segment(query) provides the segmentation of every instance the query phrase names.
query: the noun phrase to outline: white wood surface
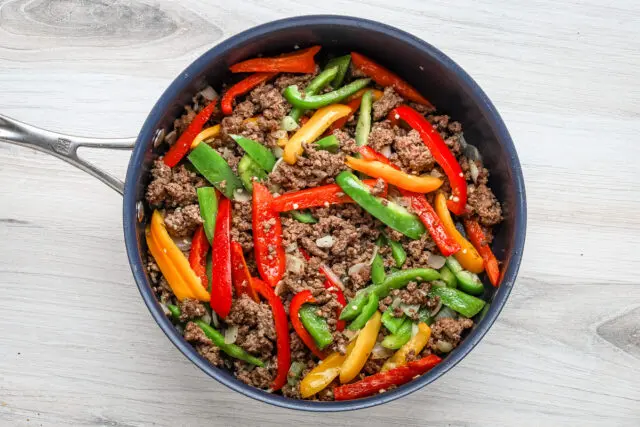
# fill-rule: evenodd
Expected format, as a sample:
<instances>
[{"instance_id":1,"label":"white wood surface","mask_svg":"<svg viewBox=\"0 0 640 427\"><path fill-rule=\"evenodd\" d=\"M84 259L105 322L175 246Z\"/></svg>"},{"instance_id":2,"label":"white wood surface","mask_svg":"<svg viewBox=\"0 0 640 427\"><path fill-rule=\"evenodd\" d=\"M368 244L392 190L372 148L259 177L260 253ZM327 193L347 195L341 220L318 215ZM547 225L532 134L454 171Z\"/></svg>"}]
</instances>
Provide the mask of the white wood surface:
<instances>
[{"instance_id":1,"label":"white wood surface","mask_svg":"<svg viewBox=\"0 0 640 427\"><path fill-rule=\"evenodd\" d=\"M96 136L135 136L154 101L179 71L212 45L247 27L286 16L315 13L342 13L380 20L407 30L441 48L471 74L492 98L512 133L524 168L529 204L528 240L519 278L506 309L482 343L454 369L431 386L400 401L353 413L316 415L270 407L233 393L200 372L169 343L147 312L131 276L123 244L120 197L104 185L59 160L37 152L0 143L0 401L0 425L111 425L311 425L548 426L640 426L640 143L640 3L636 0L403 0L245 1L199 0L0 0L0 113L54 130ZM127 153L101 153L100 162L123 176Z\"/></svg>"}]
</instances>

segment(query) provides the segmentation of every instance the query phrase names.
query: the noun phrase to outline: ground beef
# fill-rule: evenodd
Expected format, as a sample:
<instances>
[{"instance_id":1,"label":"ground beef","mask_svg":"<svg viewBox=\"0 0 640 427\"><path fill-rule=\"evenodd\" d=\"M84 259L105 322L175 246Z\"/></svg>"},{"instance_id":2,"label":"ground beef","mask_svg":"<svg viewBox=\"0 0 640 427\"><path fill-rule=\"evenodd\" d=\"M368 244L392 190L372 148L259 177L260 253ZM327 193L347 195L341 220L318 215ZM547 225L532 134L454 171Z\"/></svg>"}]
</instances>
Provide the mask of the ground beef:
<instances>
[{"instance_id":1,"label":"ground beef","mask_svg":"<svg viewBox=\"0 0 640 427\"><path fill-rule=\"evenodd\" d=\"M309 359L309 353L306 346L295 331L290 334L290 340L291 360L295 362L296 361L304 363Z\"/></svg>"},{"instance_id":2,"label":"ground beef","mask_svg":"<svg viewBox=\"0 0 640 427\"><path fill-rule=\"evenodd\" d=\"M419 132L412 130L405 136L400 136L395 138L394 145L397 155L402 167L406 170L410 172L419 174L427 172L431 170L435 164L434 158L420 137Z\"/></svg>"},{"instance_id":3,"label":"ground beef","mask_svg":"<svg viewBox=\"0 0 640 427\"><path fill-rule=\"evenodd\" d=\"M185 321L190 320L204 316L206 312L204 305L200 301L193 299L187 298L177 304L181 311L180 320Z\"/></svg>"},{"instance_id":4,"label":"ground beef","mask_svg":"<svg viewBox=\"0 0 640 427\"><path fill-rule=\"evenodd\" d=\"M483 184L476 186L470 186L468 194L468 206L470 209L471 213L478 215L480 224L489 227L498 224L502 219L502 210L500 204L490 188Z\"/></svg>"},{"instance_id":5,"label":"ground beef","mask_svg":"<svg viewBox=\"0 0 640 427\"><path fill-rule=\"evenodd\" d=\"M285 384L285 386L281 389L283 396L290 398L297 399L302 399L300 392L299 382L297 382L293 385Z\"/></svg>"},{"instance_id":6,"label":"ground beef","mask_svg":"<svg viewBox=\"0 0 640 427\"><path fill-rule=\"evenodd\" d=\"M457 319L447 318L438 319L431 327L431 335L428 346L430 347L431 351L436 351L436 344L439 339L451 343L455 347L459 344L463 331L472 327L475 323L470 319L461 317Z\"/></svg>"},{"instance_id":7,"label":"ground beef","mask_svg":"<svg viewBox=\"0 0 640 427\"><path fill-rule=\"evenodd\" d=\"M259 388L268 389L272 382L275 375L275 368L276 364L275 359L272 367L255 367L242 361L236 360L234 363L235 372L237 379L249 385Z\"/></svg>"},{"instance_id":8,"label":"ground beef","mask_svg":"<svg viewBox=\"0 0 640 427\"><path fill-rule=\"evenodd\" d=\"M312 74L293 74L287 73L279 75L277 79L274 81L274 85L277 89L282 90L289 86L293 85L297 85L300 90L304 89L307 85L318 73L319 70L316 66L316 71Z\"/></svg>"},{"instance_id":9,"label":"ground beef","mask_svg":"<svg viewBox=\"0 0 640 427\"><path fill-rule=\"evenodd\" d=\"M386 184L384 180L380 178L376 180L376 184L371 189L371 194L378 196L384 193L386 186Z\"/></svg>"},{"instance_id":10,"label":"ground beef","mask_svg":"<svg viewBox=\"0 0 640 427\"><path fill-rule=\"evenodd\" d=\"M411 240L404 245L407 255L407 259L404 268L425 267L427 264L428 259L432 252L436 250L436 246L429 233L424 233L419 240Z\"/></svg>"},{"instance_id":11,"label":"ground beef","mask_svg":"<svg viewBox=\"0 0 640 427\"><path fill-rule=\"evenodd\" d=\"M224 365L224 360L222 357L220 348L212 344L209 345L205 344L197 344L195 347L197 352L212 364L219 367Z\"/></svg>"},{"instance_id":12,"label":"ground beef","mask_svg":"<svg viewBox=\"0 0 640 427\"><path fill-rule=\"evenodd\" d=\"M196 115L196 111L188 104L185 108L185 113L179 118L174 120L174 128L178 134L182 133L189 125Z\"/></svg>"},{"instance_id":13,"label":"ground beef","mask_svg":"<svg viewBox=\"0 0 640 427\"><path fill-rule=\"evenodd\" d=\"M183 333L185 339L193 344L199 354L200 354L211 363L216 366L222 366L224 363L219 348L212 343L210 339L206 336L201 328L192 322L188 322Z\"/></svg>"},{"instance_id":14,"label":"ground beef","mask_svg":"<svg viewBox=\"0 0 640 427\"><path fill-rule=\"evenodd\" d=\"M368 375L372 375L378 373L382 367L386 359L375 359L369 358L362 369L362 371L359 375L360 378L364 378L365 376L364 374Z\"/></svg>"},{"instance_id":15,"label":"ground beef","mask_svg":"<svg viewBox=\"0 0 640 427\"><path fill-rule=\"evenodd\" d=\"M353 78L357 78L368 77L366 74L356 67L355 67L353 63L351 63L349 67L348 74L349 76Z\"/></svg>"},{"instance_id":16,"label":"ground beef","mask_svg":"<svg viewBox=\"0 0 640 427\"><path fill-rule=\"evenodd\" d=\"M194 172L188 171L183 164L172 169L163 162L162 159L157 159L153 164L151 171L152 180L147 188L146 195L147 201L152 208L156 208L167 207L168 208L185 206L192 203L197 202L197 197L196 188L206 185L206 182Z\"/></svg>"},{"instance_id":17,"label":"ground beef","mask_svg":"<svg viewBox=\"0 0 640 427\"><path fill-rule=\"evenodd\" d=\"M358 153L358 147L353 136L348 132L342 129L335 129L332 134L337 138L340 145L340 150L348 154Z\"/></svg>"},{"instance_id":18,"label":"ground beef","mask_svg":"<svg viewBox=\"0 0 640 427\"><path fill-rule=\"evenodd\" d=\"M291 165L285 162L281 162L275 170L270 175L270 179L272 183L279 185L285 190L289 191L318 186L326 184L333 183L333 177L346 168L344 163L345 155L340 152L335 154L324 150L316 150L311 144L305 144L305 155L298 158L296 164Z\"/></svg>"},{"instance_id":19,"label":"ground beef","mask_svg":"<svg viewBox=\"0 0 640 427\"><path fill-rule=\"evenodd\" d=\"M249 98L258 108L258 112L261 112L265 119L272 120L280 120L287 114L291 107L289 103L282 97L280 89L270 84L264 84L251 91Z\"/></svg>"},{"instance_id":20,"label":"ground beef","mask_svg":"<svg viewBox=\"0 0 640 427\"><path fill-rule=\"evenodd\" d=\"M247 351L254 354L263 359L271 355L276 337L273 316L271 310L267 304L257 303L246 295L234 299L231 310L225 321L230 325L235 325L239 326L236 344L241 346Z\"/></svg>"},{"instance_id":21,"label":"ground beef","mask_svg":"<svg viewBox=\"0 0 640 427\"><path fill-rule=\"evenodd\" d=\"M418 305L426 305L429 300L428 293L430 287L428 283L422 283L419 285L415 282L409 282L405 288L400 290L399 296L403 304Z\"/></svg>"},{"instance_id":22,"label":"ground beef","mask_svg":"<svg viewBox=\"0 0 640 427\"><path fill-rule=\"evenodd\" d=\"M234 201L233 203L231 236L232 240L239 243L242 247L245 254L253 252L252 220L252 206L251 201L242 202Z\"/></svg>"},{"instance_id":23,"label":"ground beef","mask_svg":"<svg viewBox=\"0 0 640 427\"><path fill-rule=\"evenodd\" d=\"M417 111L423 114L432 113L435 109L432 105L426 105L420 104L413 102L409 102L408 105Z\"/></svg>"},{"instance_id":24,"label":"ground beef","mask_svg":"<svg viewBox=\"0 0 640 427\"><path fill-rule=\"evenodd\" d=\"M404 102L404 99L396 93L394 89L390 85L384 89L383 96L377 101L373 103L373 119L376 121L383 119L392 109L400 105Z\"/></svg>"},{"instance_id":25,"label":"ground beef","mask_svg":"<svg viewBox=\"0 0 640 427\"><path fill-rule=\"evenodd\" d=\"M347 346L349 342L348 338L344 334L343 332L337 331L333 331L333 341L329 347L330 351L334 351L344 355L346 352Z\"/></svg>"},{"instance_id":26,"label":"ground beef","mask_svg":"<svg viewBox=\"0 0 640 427\"><path fill-rule=\"evenodd\" d=\"M372 127L368 140L368 145L372 147L374 150L379 151L388 146L392 144L396 135L391 124L388 120L385 120L380 122L375 122Z\"/></svg>"},{"instance_id":27,"label":"ground beef","mask_svg":"<svg viewBox=\"0 0 640 427\"><path fill-rule=\"evenodd\" d=\"M193 322L188 322L185 328L183 336L188 342L199 344L203 344L207 345L212 343L210 339L206 336L203 330Z\"/></svg>"},{"instance_id":28,"label":"ground beef","mask_svg":"<svg viewBox=\"0 0 640 427\"><path fill-rule=\"evenodd\" d=\"M173 237L182 237L191 236L199 225L203 223L200 214L199 204L192 204L184 207L179 207L172 211L168 211L164 219L167 230Z\"/></svg>"}]
</instances>

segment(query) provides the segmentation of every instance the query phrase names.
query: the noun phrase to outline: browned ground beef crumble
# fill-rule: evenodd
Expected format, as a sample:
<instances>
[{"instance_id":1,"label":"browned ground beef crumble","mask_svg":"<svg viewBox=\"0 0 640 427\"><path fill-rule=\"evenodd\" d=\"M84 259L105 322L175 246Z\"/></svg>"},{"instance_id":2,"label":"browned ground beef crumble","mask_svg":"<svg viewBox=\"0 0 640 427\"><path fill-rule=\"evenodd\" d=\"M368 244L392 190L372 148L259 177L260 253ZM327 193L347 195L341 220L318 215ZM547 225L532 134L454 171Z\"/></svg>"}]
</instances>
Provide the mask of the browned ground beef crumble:
<instances>
[{"instance_id":1,"label":"browned ground beef crumble","mask_svg":"<svg viewBox=\"0 0 640 427\"><path fill-rule=\"evenodd\" d=\"M401 242L407 254L407 260L403 268L425 267L433 254L438 254L437 247L427 232L418 240L412 240L387 227L356 204L344 204L308 210L319 221L314 224L300 223L287 214L282 215L283 243L290 263L298 267L288 269L276 291L283 300L287 313L293 295L303 290L310 290L316 299L319 314L328 320L334 339L328 350L345 354L350 335L336 330L338 301L323 285L325 278L318 270L323 263L342 279L348 299L370 282L370 263L376 247L375 242L382 231L388 238ZM192 320L205 316L210 309L198 301L187 299L179 303L185 338L213 365L230 369L240 381L267 390L277 370L274 322L270 307L265 303L257 303L246 296L234 297L231 311L223 325L239 327L236 344L266 362L263 369L229 357L220 351ZM317 71L311 75L280 74L272 83L262 84L237 101L232 115L223 118L218 112L210 121L210 125L221 123L221 135L208 143L219 152L235 172L244 152L228 135L240 134L273 148L281 135L280 121L292 108L282 95L282 89L295 83L302 91ZM149 207L163 211L168 232L175 238L191 236L201 223L196 188L207 185L206 180L186 166L188 162L171 169L160 158L153 163L146 198ZM373 104L373 123L368 142L373 149L391 154L389 158L405 172L418 175L429 174L443 178L444 183L440 190L449 195L450 187L444 174L416 131L392 125L386 117L393 108L406 102L391 88L384 88L383 96ZM305 153L294 166L280 161L266 182L273 193L282 193L333 183L336 175L345 169L345 156L357 152L354 135L357 113L343 128L333 132L340 144L340 151L333 153L315 149L313 144L304 144ZM460 164L468 184L467 215L478 220L486 229L487 241L492 239L491 227L501 223L502 211L500 204L487 184L489 173L479 160L474 162L479 174L473 180L470 161L462 154L462 125L424 106L408 103L426 117L440 133ZM251 275L257 275L253 251L251 201L233 201L231 238L242 246ZM474 323L470 318L439 318L432 326L431 338L420 355L409 355L415 358L438 352L438 342L443 341L455 347ZM396 298L406 304L418 304L433 310L439 302L427 295L431 284L410 282L403 290L396 290L378 303L381 311L388 310ZM146 266L153 288L162 304L177 304L176 299L154 260L149 253ZM181 117L175 120L174 127L165 137L165 146L172 144L207 101L198 94ZM290 326L291 359L304 365L303 376L318 363ZM369 359L358 378L378 372L384 360ZM301 398L298 383L284 386L281 392L285 397ZM378 249L387 269L396 266L388 246ZM331 385L314 397L319 400L334 400ZM331 247L319 247L316 240L328 236L332 237ZM347 79L358 78L362 74L351 66ZM307 262L303 260L297 248L302 248L311 256ZM372 191L377 195L384 189L381 179ZM350 267L365 262L365 267L350 273ZM402 309L395 307L394 316L402 316ZM382 328L380 339L389 332ZM426 196L433 203L433 193ZM244 121L257 116L257 121ZM303 262L292 262L293 257Z\"/></svg>"}]
</instances>

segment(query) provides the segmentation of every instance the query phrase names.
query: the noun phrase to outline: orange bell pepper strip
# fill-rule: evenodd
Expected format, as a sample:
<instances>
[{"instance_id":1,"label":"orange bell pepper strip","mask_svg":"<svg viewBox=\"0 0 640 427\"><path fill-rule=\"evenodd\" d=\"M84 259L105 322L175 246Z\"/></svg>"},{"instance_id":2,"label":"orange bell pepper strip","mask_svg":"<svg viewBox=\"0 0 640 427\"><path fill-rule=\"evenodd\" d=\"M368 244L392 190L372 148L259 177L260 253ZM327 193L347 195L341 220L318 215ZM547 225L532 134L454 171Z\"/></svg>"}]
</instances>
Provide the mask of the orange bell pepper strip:
<instances>
[{"instance_id":1,"label":"orange bell pepper strip","mask_svg":"<svg viewBox=\"0 0 640 427\"><path fill-rule=\"evenodd\" d=\"M201 110L191 122L187 128L180 136L165 155L163 160L166 165L172 168L177 165L190 150L193 141L200 132L215 110L217 101L214 99L206 106Z\"/></svg>"},{"instance_id":2,"label":"orange bell pepper strip","mask_svg":"<svg viewBox=\"0 0 640 427\"><path fill-rule=\"evenodd\" d=\"M354 66L382 86L392 86L398 94L407 99L426 106L434 108L432 104L425 98L414 88L394 73L361 54L355 52L351 52L352 62Z\"/></svg>"},{"instance_id":3,"label":"orange bell pepper strip","mask_svg":"<svg viewBox=\"0 0 640 427\"><path fill-rule=\"evenodd\" d=\"M351 108L351 112L347 116L337 120L331 125L328 131L330 133L337 129L341 129L355 113L358 109L361 103L363 94L368 91L372 92L373 101L377 101L382 97L383 93L382 91L375 89L370 89L366 88L360 90L346 99L347 105Z\"/></svg>"},{"instance_id":4,"label":"orange bell pepper strip","mask_svg":"<svg viewBox=\"0 0 640 427\"><path fill-rule=\"evenodd\" d=\"M148 226L145 231L145 235L148 248L156 263L172 290L178 300L181 301L187 298L195 299L195 296L176 268L167 255L156 241Z\"/></svg>"},{"instance_id":5,"label":"orange bell pepper strip","mask_svg":"<svg viewBox=\"0 0 640 427\"><path fill-rule=\"evenodd\" d=\"M289 139L284 149L283 159L290 164L295 164L298 158L303 152L303 143L310 143L314 141L335 121L349 114L352 110L347 105L335 104L318 109L310 119Z\"/></svg>"},{"instance_id":6,"label":"orange bell pepper strip","mask_svg":"<svg viewBox=\"0 0 640 427\"><path fill-rule=\"evenodd\" d=\"M407 174L391 166L379 161L370 161L347 156L346 161L347 166L353 169L364 173L369 176L383 179L388 183L400 188L419 193L426 193L434 191L440 187L443 183L441 179L431 176L417 176Z\"/></svg>"},{"instance_id":7,"label":"orange bell pepper strip","mask_svg":"<svg viewBox=\"0 0 640 427\"><path fill-rule=\"evenodd\" d=\"M256 302L260 302L254 289L252 281L253 280L248 269L244 255L242 246L237 241L231 241L231 270L233 283L237 298L244 294L246 294Z\"/></svg>"},{"instance_id":8,"label":"orange bell pepper strip","mask_svg":"<svg viewBox=\"0 0 640 427\"><path fill-rule=\"evenodd\" d=\"M489 245L485 238L484 233L480 225L477 221L467 219L464 222L466 232L469 239L476 249L484 261L484 268L493 286L498 287L499 285L500 271L498 262Z\"/></svg>"},{"instance_id":9,"label":"orange bell pepper strip","mask_svg":"<svg viewBox=\"0 0 640 427\"><path fill-rule=\"evenodd\" d=\"M448 235L452 237L460 246L461 249L453 255L463 267L463 268L476 274L481 273L484 269L483 264L483 260L475 248L468 240L464 238L456 228L447 206L446 199L443 193L439 192L436 196L434 209L442 222Z\"/></svg>"},{"instance_id":10,"label":"orange bell pepper strip","mask_svg":"<svg viewBox=\"0 0 640 427\"><path fill-rule=\"evenodd\" d=\"M209 139L213 139L220 135L221 130L221 126L222 125L218 124L207 128L200 132L194 139L192 143L190 148L193 149L197 147L201 142L209 140Z\"/></svg>"},{"instance_id":11,"label":"orange bell pepper strip","mask_svg":"<svg viewBox=\"0 0 640 427\"><path fill-rule=\"evenodd\" d=\"M328 356L319 364L310 371L300 382L300 393L303 398L307 398L316 394L328 386L340 373L341 367L346 359L352 351L355 345L355 339L349 345L345 354L343 355L338 352L333 352Z\"/></svg>"},{"instance_id":12,"label":"orange bell pepper strip","mask_svg":"<svg viewBox=\"0 0 640 427\"><path fill-rule=\"evenodd\" d=\"M314 73L316 65L313 57L320 51L321 46L314 46L309 48L297 51L277 57L255 58L243 61L233 65L229 69L234 73L247 72L279 72L302 73Z\"/></svg>"},{"instance_id":13,"label":"orange bell pepper strip","mask_svg":"<svg viewBox=\"0 0 640 427\"><path fill-rule=\"evenodd\" d=\"M380 99L383 95L383 91L376 89L369 88L365 88L358 91L352 95L346 98L345 101L347 102L358 99L362 100L362 97L366 92L371 91L373 100L376 101Z\"/></svg>"},{"instance_id":14,"label":"orange bell pepper strip","mask_svg":"<svg viewBox=\"0 0 640 427\"><path fill-rule=\"evenodd\" d=\"M378 310L367 322L356 339L354 347L352 351L345 360L340 369L340 383L346 383L352 381L360 372L364 366L376 342L381 325L381 313Z\"/></svg>"},{"instance_id":15,"label":"orange bell pepper strip","mask_svg":"<svg viewBox=\"0 0 640 427\"><path fill-rule=\"evenodd\" d=\"M401 348L395 352L393 356L386 361L382 367L380 372L384 372L406 364L407 362L407 356L410 352L415 356L421 352L428 342L431 335L431 328L425 323L422 322L418 324L418 333L414 336L405 344Z\"/></svg>"},{"instance_id":16,"label":"orange bell pepper strip","mask_svg":"<svg viewBox=\"0 0 640 427\"><path fill-rule=\"evenodd\" d=\"M233 111L233 101L237 97L245 94L262 83L267 81L279 74L276 72L271 72L269 73L255 73L235 84L230 88L226 92L222 98L221 103L221 109L224 115L231 115Z\"/></svg>"},{"instance_id":17,"label":"orange bell pepper strip","mask_svg":"<svg viewBox=\"0 0 640 427\"><path fill-rule=\"evenodd\" d=\"M188 260L173 241L167 232L162 214L157 210L153 212L151 220L150 231L153 249L150 247L155 260L161 260L158 265L173 291L174 287L182 289L185 285L189 289L192 297L201 301L210 301L210 296L201 280L191 268Z\"/></svg>"}]
</instances>

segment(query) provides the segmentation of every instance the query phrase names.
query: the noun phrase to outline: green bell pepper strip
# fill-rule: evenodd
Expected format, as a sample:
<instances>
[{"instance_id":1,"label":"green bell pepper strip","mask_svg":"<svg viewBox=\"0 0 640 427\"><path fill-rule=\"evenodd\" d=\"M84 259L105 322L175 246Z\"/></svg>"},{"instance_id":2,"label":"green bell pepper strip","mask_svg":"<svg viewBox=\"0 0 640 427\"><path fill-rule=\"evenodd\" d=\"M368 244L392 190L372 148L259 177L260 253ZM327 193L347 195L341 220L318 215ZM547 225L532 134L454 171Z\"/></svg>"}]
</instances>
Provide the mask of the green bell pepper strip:
<instances>
[{"instance_id":1,"label":"green bell pepper strip","mask_svg":"<svg viewBox=\"0 0 640 427\"><path fill-rule=\"evenodd\" d=\"M411 213L403 207L397 204L382 198L372 195L369 188L362 183L354 174L348 171L342 171L336 178L336 183L341 187L343 191L365 210L388 226L413 239L418 239L424 234L425 230L424 226L417 216Z\"/></svg>"},{"instance_id":2,"label":"green bell pepper strip","mask_svg":"<svg viewBox=\"0 0 640 427\"><path fill-rule=\"evenodd\" d=\"M327 66L324 71L317 75L304 89L305 96L314 95L316 94L326 86L336 77L339 70L337 66ZM301 116L305 113L305 109L296 107L293 107L288 116L292 118L297 122L298 122Z\"/></svg>"},{"instance_id":3,"label":"green bell pepper strip","mask_svg":"<svg viewBox=\"0 0 640 427\"><path fill-rule=\"evenodd\" d=\"M365 304L360 313L349 325L347 329L354 331L362 329L370 318L375 314L378 309L379 299L375 292L371 292L373 293L369 294L367 303Z\"/></svg>"},{"instance_id":4,"label":"green bell pepper strip","mask_svg":"<svg viewBox=\"0 0 640 427\"><path fill-rule=\"evenodd\" d=\"M400 327L404 322L407 317L403 314L402 316L398 317L393 317L393 308L388 308L382 315L381 320L384 326L393 334L397 333L397 332Z\"/></svg>"},{"instance_id":5,"label":"green bell pepper strip","mask_svg":"<svg viewBox=\"0 0 640 427\"><path fill-rule=\"evenodd\" d=\"M450 308L466 317L470 318L476 315L482 310L486 303L482 300L478 298L467 294L457 289L445 287L432 287L430 291L430 296L438 296L444 305Z\"/></svg>"},{"instance_id":6,"label":"green bell pepper strip","mask_svg":"<svg viewBox=\"0 0 640 427\"><path fill-rule=\"evenodd\" d=\"M167 307L170 313L174 320L179 321L180 321L180 319L181 311L179 307L171 304L167 304Z\"/></svg>"},{"instance_id":7,"label":"green bell pepper strip","mask_svg":"<svg viewBox=\"0 0 640 427\"><path fill-rule=\"evenodd\" d=\"M371 267L371 279L374 285L381 285L385 278L384 263L382 257L377 253L373 260Z\"/></svg>"},{"instance_id":8,"label":"green bell pepper strip","mask_svg":"<svg viewBox=\"0 0 640 427\"><path fill-rule=\"evenodd\" d=\"M356 80L336 90L324 94L303 96L295 85L287 87L283 92L284 98L295 107L306 109L318 109L328 105L337 103L367 86L370 82L369 78Z\"/></svg>"},{"instance_id":9,"label":"green bell pepper strip","mask_svg":"<svg viewBox=\"0 0 640 427\"><path fill-rule=\"evenodd\" d=\"M458 261L452 256L446 258L446 264L453 272L457 281L458 288L466 293L474 295L480 295L484 293L484 287L477 274L464 270Z\"/></svg>"},{"instance_id":10,"label":"green bell pepper strip","mask_svg":"<svg viewBox=\"0 0 640 427\"><path fill-rule=\"evenodd\" d=\"M194 323L203 330L205 334L213 343L215 345L228 355L232 357L260 367L264 366L263 361L253 356L237 345L233 344L226 344L224 340L224 336L217 330L203 321L201 320L195 320Z\"/></svg>"},{"instance_id":11,"label":"green bell pepper strip","mask_svg":"<svg viewBox=\"0 0 640 427\"><path fill-rule=\"evenodd\" d=\"M248 155L255 162L263 169L267 172L271 172L276 162L276 159L271 150L258 142L238 135L229 135L237 142Z\"/></svg>"},{"instance_id":12,"label":"green bell pepper strip","mask_svg":"<svg viewBox=\"0 0 640 427\"><path fill-rule=\"evenodd\" d=\"M318 307L310 304L304 304L298 312L300 320L305 328L313 338L319 349L323 349L333 341L333 338L328 325L325 319L317 314Z\"/></svg>"},{"instance_id":13,"label":"green bell pepper strip","mask_svg":"<svg viewBox=\"0 0 640 427\"><path fill-rule=\"evenodd\" d=\"M394 241L390 239L387 239L391 248L392 253L392 257L395 259L396 267L401 268L406 261L407 255L401 243Z\"/></svg>"},{"instance_id":14,"label":"green bell pepper strip","mask_svg":"<svg viewBox=\"0 0 640 427\"><path fill-rule=\"evenodd\" d=\"M259 181L263 181L267 179L267 175L265 171L248 155L244 155L238 164L238 172L241 182L248 192L253 192L253 182L254 178Z\"/></svg>"},{"instance_id":15,"label":"green bell pepper strip","mask_svg":"<svg viewBox=\"0 0 640 427\"><path fill-rule=\"evenodd\" d=\"M216 222L218 206L218 202L215 190L213 187L201 187L196 190L199 204L200 212L203 222L203 226L207 239L211 243L212 241Z\"/></svg>"},{"instance_id":16,"label":"green bell pepper strip","mask_svg":"<svg viewBox=\"0 0 640 427\"><path fill-rule=\"evenodd\" d=\"M459 272L463 270L463 268L459 262L452 256L446 258L446 265L451 271L454 275Z\"/></svg>"},{"instance_id":17,"label":"green bell pepper strip","mask_svg":"<svg viewBox=\"0 0 640 427\"><path fill-rule=\"evenodd\" d=\"M337 153L339 149L339 142L334 135L330 135L326 137L319 140L315 142L319 150L323 150L328 151L332 153Z\"/></svg>"},{"instance_id":18,"label":"green bell pepper strip","mask_svg":"<svg viewBox=\"0 0 640 427\"><path fill-rule=\"evenodd\" d=\"M330 84L335 89L339 88L343 82L350 65L351 59L351 55L346 55L342 56L333 58L327 63L326 68L337 66L338 70L336 75L333 79Z\"/></svg>"},{"instance_id":19,"label":"green bell pepper strip","mask_svg":"<svg viewBox=\"0 0 640 427\"><path fill-rule=\"evenodd\" d=\"M306 366L306 365L300 362L296 361L291 363L287 377L287 382L289 386L295 386L299 381L301 375Z\"/></svg>"},{"instance_id":20,"label":"green bell pepper strip","mask_svg":"<svg viewBox=\"0 0 640 427\"><path fill-rule=\"evenodd\" d=\"M413 323L412 320L407 318L404 321L398 329L396 333L386 336L381 343L382 346L389 349L399 349L411 339Z\"/></svg>"},{"instance_id":21,"label":"green bell pepper strip","mask_svg":"<svg viewBox=\"0 0 640 427\"><path fill-rule=\"evenodd\" d=\"M406 286L410 281L431 281L439 279L440 275L438 271L430 268L416 268L412 269L401 270L387 275L382 285L374 286L371 292L374 292L381 299L387 296L393 289L400 289Z\"/></svg>"},{"instance_id":22,"label":"green bell pepper strip","mask_svg":"<svg viewBox=\"0 0 640 427\"><path fill-rule=\"evenodd\" d=\"M339 317L340 320L345 320L347 321L355 319L360 313L362 309L368 300L368 291L374 287L370 286L357 295L347 303L347 305L343 308Z\"/></svg>"},{"instance_id":23,"label":"green bell pepper strip","mask_svg":"<svg viewBox=\"0 0 640 427\"><path fill-rule=\"evenodd\" d=\"M314 224L318 222L318 220L314 217L307 211L303 211L294 210L287 212L297 221L303 223L310 224Z\"/></svg>"},{"instance_id":24,"label":"green bell pepper strip","mask_svg":"<svg viewBox=\"0 0 640 427\"><path fill-rule=\"evenodd\" d=\"M447 286L453 288L457 288L457 281L455 276L451 270L445 265L439 270L441 276L441 280L445 282Z\"/></svg>"},{"instance_id":25,"label":"green bell pepper strip","mask_svg":"<svg viewBox=\"0 0 640 427\"><path fill-rule=\"evenodd\" d=\"M372 97L372 93L370 90L365 92L362 97L357 125L356 126L355 139L357 146L362 146L367 145L368 139L371 129L371 119Z\"/></svg>"},{"instance_id":26,"label":"green bell pepper strip","mask_svg":"<svg viewBox=\"0 0 640 427\"><path fill-rule=\"evenodd\" d=\"M243 186L241 181L235 174L223 157L212 148L206 144L199 144L196 148L195 147L187 157L201 175L202 175L222 193L229 199L233 199L237 192L241 191Z\"/></svg>"},{"instance_id":27,"label":"green bell pepper strip","mask_svg":"<svg viewBox=\"0 0 640 427\"><path fill-rule=\"evenodd\" d=\"M387 241L385 235L382 233L381 233L376 240L375 243L378 247L381 247L385 245Z\"/></svg>"}]
</instances>

